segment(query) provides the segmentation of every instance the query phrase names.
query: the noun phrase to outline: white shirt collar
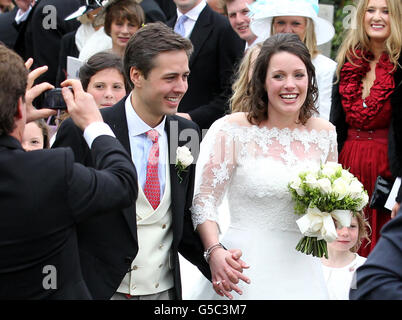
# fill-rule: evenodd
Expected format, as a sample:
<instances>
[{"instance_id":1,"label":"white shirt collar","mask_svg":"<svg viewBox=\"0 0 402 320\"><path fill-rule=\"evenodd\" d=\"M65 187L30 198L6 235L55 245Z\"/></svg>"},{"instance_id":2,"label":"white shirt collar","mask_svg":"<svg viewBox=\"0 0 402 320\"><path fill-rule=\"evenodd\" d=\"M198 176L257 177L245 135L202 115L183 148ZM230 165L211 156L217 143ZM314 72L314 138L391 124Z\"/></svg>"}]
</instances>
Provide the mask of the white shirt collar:
<instances>
[{"instance_id":1,"label":"white shirt collar","mask_svg":"<svg viewBox=\"0 0 402 320\"><path fill-rule=\"evenodd\" d=\"M198 17L206 5L206 1L205 0L201 0L201 2L185 14L187 17L194 21L197 21ZM179 19L183 14L177 8L177 19Z\"/></svg>"},{"instance_id":2,"label":"white shirt collar","mask_svg":"<svg viewBox=\"0 0 402 320\"><path fill-rule=\"evenodd\" d=\"M132 105L131 100L132 93L130 93L125 102L125 107L127 122L129 136L137 136L143 134L152 129L158 130L159 136L163 136L165 131L166 116L164 116L163 121L154 128L151 127L142 120L135 111Z\"/></svg>"}]
</instances>

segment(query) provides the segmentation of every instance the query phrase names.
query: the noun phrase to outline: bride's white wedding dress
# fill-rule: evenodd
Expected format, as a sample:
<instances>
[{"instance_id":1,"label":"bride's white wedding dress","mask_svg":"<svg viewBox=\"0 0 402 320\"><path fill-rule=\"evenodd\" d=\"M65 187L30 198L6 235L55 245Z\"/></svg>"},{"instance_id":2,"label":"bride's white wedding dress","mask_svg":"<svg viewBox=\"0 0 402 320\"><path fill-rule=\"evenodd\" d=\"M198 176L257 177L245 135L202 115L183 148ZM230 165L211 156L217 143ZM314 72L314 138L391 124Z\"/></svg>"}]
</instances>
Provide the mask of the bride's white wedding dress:
<instances>
[{"instance_id":1,"label":"bride's white wedding dress","mask_svg":"<svg viewBox=\"0 0 402 320\"><path fill-rule=\"evenodd\" d=\"M302 170L329 161L337 161L336 130L328 130L270 129L249 124L245 121L238 121L243 115L236 114L222 118L214 123L202 142L200 156L197 163L197 169L195 195L192 211L195 226L207 220L219 221L217 214L217 209L224 196L227 196L230 214L230 225L221 242L228 248L240 248L243 253L242 259L251 266L243 271L251 279L251 284L239 283L244 295L240 296L233 292L234 297L242 299L328 299L327 291L319 259L298 252L295 248L302 236L295 222L299 217L294 212L294 205L287 187L289 181ZM215 293L210 282L203 278L193 289L190 299L225 299Z\"/></svg>"}]
</instances>

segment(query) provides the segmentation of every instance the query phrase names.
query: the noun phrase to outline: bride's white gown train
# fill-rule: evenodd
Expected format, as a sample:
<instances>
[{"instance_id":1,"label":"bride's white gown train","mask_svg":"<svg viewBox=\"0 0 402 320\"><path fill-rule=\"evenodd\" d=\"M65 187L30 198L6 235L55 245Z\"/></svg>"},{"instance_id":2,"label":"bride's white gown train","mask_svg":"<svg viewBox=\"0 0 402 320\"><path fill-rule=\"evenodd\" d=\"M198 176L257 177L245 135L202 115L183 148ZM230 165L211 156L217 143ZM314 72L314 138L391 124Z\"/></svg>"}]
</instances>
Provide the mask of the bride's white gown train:
<instances>
[{"instance_id":1,"label":"bride's white gown train","mask_svg":"<svg viewBox=\"0 0 402 320\"><path fill-rule=\"evenodd\" d=\"M294 214L293 203L287 187L289 181L302 170L318 165L322 162L337 160L336 141L336 131L321 130L316 131L262 128L245 123L239 124L229 115L214 123L202 142L200 157L197 163L196 187L193 208L193 221L196 226L208 219L218 221L217 210L225 194L228 200L230 216L230 225L221 242L228 248L240 248L243 253L242 259L251 266L243 272L251 279L251 284L239 283L244 295L234 297L242 299L328 299L327 292L319 259L301 253L295 250L296 244L302 238L295 221L300 217ZM193 292L188 299L224 299L215 293L210 282L200 277L200 283L194 285Z\"/></svg>"}]
</instances>

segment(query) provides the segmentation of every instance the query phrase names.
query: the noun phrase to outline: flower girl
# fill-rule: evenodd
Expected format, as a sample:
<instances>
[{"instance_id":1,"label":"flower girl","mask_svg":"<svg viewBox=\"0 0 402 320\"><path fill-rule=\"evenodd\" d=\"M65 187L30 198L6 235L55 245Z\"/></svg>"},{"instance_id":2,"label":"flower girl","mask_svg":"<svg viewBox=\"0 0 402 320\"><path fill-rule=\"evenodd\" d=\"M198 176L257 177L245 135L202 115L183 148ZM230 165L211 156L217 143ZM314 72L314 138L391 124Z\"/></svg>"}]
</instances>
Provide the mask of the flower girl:
<instances>
[{"instance_id":1,"label":"flower girl","mask_svg":"<svg viewBox=\"0 0 402 320\"><path fill-rule=\"evenodd\" d=\"M366 258L360 256L356 253L360 246L363 238L368 239L368 234L370 227L364 218L362 211L361 213L356 213L352 218L350 227L342 227L338 226L336 220L338 238L334 241L327 244L328 252L328 260L325 257L321 258L324 275L328 290L330 300L349 300L349 291L351 287L355 286L355 270L359 267L366 261Z\"/></svg>"}]
</instances>

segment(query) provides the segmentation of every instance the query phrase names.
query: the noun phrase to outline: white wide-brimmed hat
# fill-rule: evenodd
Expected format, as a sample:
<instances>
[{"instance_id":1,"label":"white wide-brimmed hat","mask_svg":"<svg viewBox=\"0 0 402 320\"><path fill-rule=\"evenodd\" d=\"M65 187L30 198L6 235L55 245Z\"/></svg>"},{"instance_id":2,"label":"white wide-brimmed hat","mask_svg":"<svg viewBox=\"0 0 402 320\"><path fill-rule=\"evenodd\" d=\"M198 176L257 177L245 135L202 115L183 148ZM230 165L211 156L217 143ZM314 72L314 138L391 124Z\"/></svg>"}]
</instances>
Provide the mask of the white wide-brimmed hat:
<instances>
[{"instance_id":1,"label":"white wide-brimmed hat","mask_svg":"<svg viewBox=\"0 0 402 320\"><path fill-rule=\"evenodd\" d=\"M71 14L65 18L66 21L74 19L79 17L87 13L100 7L106 6L105 5L109 2L106 0L86 0L82 2L86 3L82 6L76 11Z\"/></svg>"},{"instance_id":2,"label":"white wide-brimmed hat","mask_svg":"<svg viewBox=\"0 0 402 320\"><path fill-rule=\"evenodd\" d=\"M311 18L314 23L315 32L318 46L331 40L335 34L335 29L328 20L318 17L319 6L318 5L318 0L257 0L249 5L251 22L250 23L250 27L253 33L259 38L266 40L270 35L272 20L274 17L283 16L299 16Z\"/></svg>"}]
</instances>

